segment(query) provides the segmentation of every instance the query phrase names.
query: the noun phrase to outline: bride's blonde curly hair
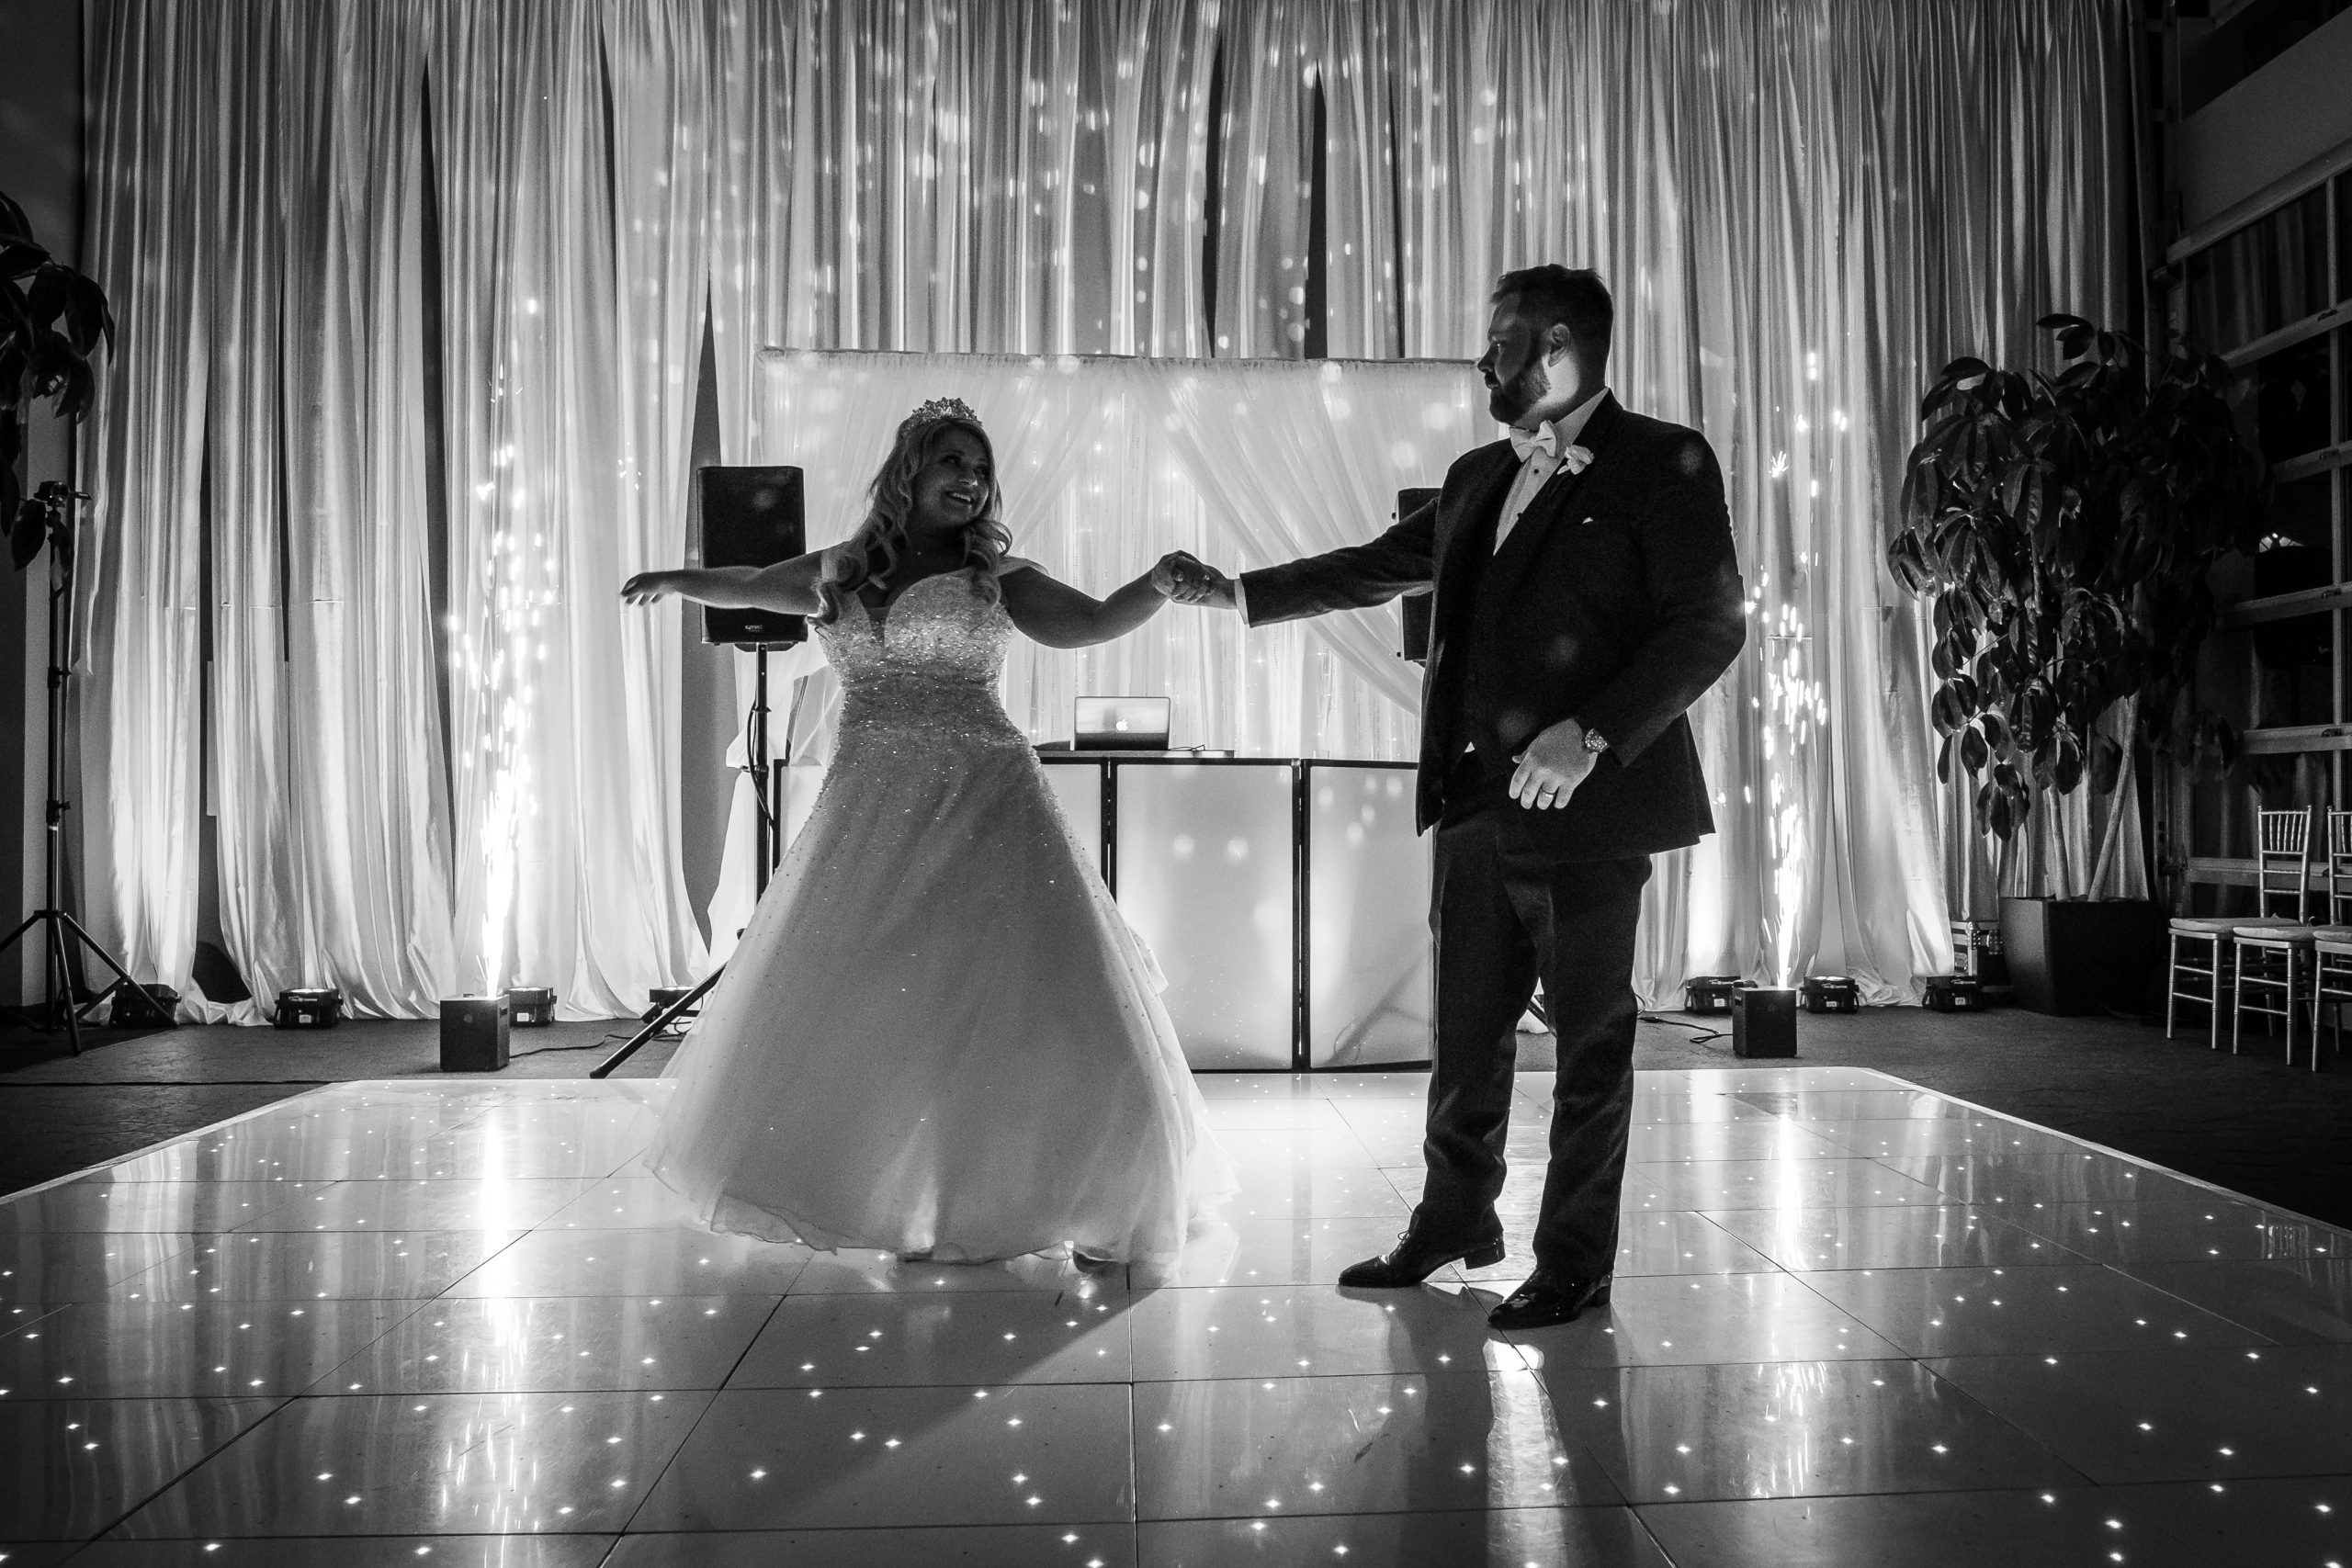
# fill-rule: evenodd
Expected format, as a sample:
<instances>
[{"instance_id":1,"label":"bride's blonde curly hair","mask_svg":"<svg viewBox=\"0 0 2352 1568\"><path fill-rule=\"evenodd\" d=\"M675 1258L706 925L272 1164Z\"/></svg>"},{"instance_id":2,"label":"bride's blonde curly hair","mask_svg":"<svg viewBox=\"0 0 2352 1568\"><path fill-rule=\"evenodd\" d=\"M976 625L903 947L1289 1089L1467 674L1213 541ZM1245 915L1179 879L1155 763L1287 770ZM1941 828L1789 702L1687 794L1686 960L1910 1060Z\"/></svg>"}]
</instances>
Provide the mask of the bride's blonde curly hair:
<instances>
[{"instance_id":1,"label":"bride's blonde curly hair","mask_svg":"<svg viewBox=\"0 0 2352 1568\"><path fill-rule=\"evenodd\" d=\"M1012 537L1001 519L1002 497L993 445L977 417L958 400L945 400L956 412L946 412L937 404L924 404L899 424L892 447L869 484L869 508L865 518L846 540L828 552L819 586L827 602L826 620L839 615L842 600L870 582L887 589L907 546L906 524L913 509L914 478L937 453L947 434L959 431L978 439L987 456L989 474L987 494L979 513L964 529L965 568L975 592L992 604L1001 599L997 572L1011 548Z\"/></svg>"}]
</instances>

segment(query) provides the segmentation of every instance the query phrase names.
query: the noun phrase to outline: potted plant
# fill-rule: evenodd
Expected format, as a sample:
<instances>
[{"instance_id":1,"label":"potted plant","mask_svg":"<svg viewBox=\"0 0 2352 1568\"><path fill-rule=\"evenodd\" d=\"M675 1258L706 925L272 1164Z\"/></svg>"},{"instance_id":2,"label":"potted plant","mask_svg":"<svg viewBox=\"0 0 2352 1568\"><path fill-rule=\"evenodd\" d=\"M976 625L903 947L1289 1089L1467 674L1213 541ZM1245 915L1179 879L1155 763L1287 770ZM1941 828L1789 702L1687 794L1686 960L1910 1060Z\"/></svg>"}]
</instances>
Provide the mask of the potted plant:
<instances>
[{"instance_id":1,"label":"potted plant","mask_svg":"<svg viewBox=\"0 0 2352 1568\"><path fill-rule=\"evenodd\" d=\"M2011 839L2043 794L2116 790L2130 744L2198 766L2226 765L2236 754L2235 730L2192 699L2198 650L2216 623L2211 569L2229 553L2254 549L2269 484L2266 465L2236 429L2226 395L2228 371L2218 358L2175 349L2154 355L2132 338L2060 313L2043 318L2066 366L2057 375L1997 369L1973 356L1950 363L1922 401L1923 435L1908 457L1900 527L1888 545L1889 567L1906 590L1933 597L1933 719L1943 739L1937 771L1947 781L1956 761L1976 783L1973 813L1978 831ZM2020 1002L2049 1012L2136 1005L2163 931L2155 908L2143 900L2004 899L2002 938ZM2142 854L2144 846L2119 844L2121 811L2110 807L2090 886L2099 886L2119 853Z\"/></svg>"},{"instance_id":2,"label":"potted plant","mask_svg":"<svg viewBox=\"0 0 2352 1568\"><path fill-rule=\"evenodd\" d=\"M54 258L35 241L27 215L15 201L0 194L0 523L7 531L14 565L20 570L31 562L45 540L70 557L72 508L63 504L61 486L29 499L23 494L17 468L23 447L23 413L35 400L51 400L57 416L78 422L87 412L96 393L94 361L102 342L111 344L113 322L105 296L96 282Z\"/></svg>"}]
</instances>

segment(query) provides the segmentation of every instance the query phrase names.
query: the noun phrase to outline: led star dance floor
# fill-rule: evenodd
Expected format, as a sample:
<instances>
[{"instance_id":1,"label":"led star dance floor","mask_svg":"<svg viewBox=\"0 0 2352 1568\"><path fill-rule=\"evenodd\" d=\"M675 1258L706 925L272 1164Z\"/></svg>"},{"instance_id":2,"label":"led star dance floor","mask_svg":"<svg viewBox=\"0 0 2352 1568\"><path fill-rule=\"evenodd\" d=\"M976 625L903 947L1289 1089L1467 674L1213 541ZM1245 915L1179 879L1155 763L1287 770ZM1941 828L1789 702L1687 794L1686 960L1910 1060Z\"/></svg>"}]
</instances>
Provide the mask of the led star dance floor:
<instances>
[{"instance_id":1,"label":"led star dance floor","mask_svg":"<svg viewBox=\"0 0 2352 1568\"><path fill-rule=\"evenodd\" d=\"M1387 1246L1418 1187L1419 1075L1208 1077L1203 1086L1246 1188L1170 1289L1140 1290L1044 1259L986 1269L911 1265L695 1233L637 1162L652 1081L358 1083L315 1091L0 1204L0 1559L22 1565L756 1564L2352 1564L2352 1259L2345 1235L1866 1070L1792 1066L1641 1076L1614 1304L1571 1325L1506 1339L1483 1322L1524 1260L1412 1292L1341 1293L1337 1270ZM1505 1222L1520 1246L1542 1170L1544 1083L1522 1078Z\"/></svg>"}]
</instances>

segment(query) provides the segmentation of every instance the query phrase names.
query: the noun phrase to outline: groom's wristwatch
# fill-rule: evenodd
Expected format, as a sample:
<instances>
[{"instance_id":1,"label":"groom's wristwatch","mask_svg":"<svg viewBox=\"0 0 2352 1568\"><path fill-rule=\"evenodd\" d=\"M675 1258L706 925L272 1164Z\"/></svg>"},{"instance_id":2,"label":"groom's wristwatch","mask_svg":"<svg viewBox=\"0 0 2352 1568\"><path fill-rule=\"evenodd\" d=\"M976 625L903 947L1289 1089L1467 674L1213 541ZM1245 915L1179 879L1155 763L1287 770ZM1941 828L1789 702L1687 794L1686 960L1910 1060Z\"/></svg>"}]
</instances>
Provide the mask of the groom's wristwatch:
<instances>
[{"instance_id":1,"label":"groom's wristwatch","mask_svg":"<svg viewBox=\"0 0 2352 1568\"><path fill-rule=\"evenodd\" d=\"M1585 727L1582 731L1582 746L1584 750L1597 757L1609 749L1609 742L1600 732L1589 727Z\"/></svg>"}]
</instances>

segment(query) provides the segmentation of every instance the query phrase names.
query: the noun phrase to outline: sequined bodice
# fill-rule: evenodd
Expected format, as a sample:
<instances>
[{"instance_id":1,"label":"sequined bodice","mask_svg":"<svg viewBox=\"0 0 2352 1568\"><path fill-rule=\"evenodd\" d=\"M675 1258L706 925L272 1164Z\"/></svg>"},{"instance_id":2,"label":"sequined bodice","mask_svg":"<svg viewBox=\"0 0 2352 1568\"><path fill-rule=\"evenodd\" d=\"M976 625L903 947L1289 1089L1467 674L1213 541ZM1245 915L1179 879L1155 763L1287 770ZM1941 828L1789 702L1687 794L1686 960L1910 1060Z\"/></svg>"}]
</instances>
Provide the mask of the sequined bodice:
<instances>
[{"instance_id":1,"label":"sequined bodice","mask_svg":"<svg viewBox=\"0 0 2352 1568\"><path fill-rule=\"evenodd\" d=\"M1013 628L1002 607L980 597L962 572L921 579L879 612L847 595L838 617L815 627L823 650L843 683L842 738L884 731L946 745L1028 746L1003 710L996 688Z\"/></svg>"}]
</instances>

